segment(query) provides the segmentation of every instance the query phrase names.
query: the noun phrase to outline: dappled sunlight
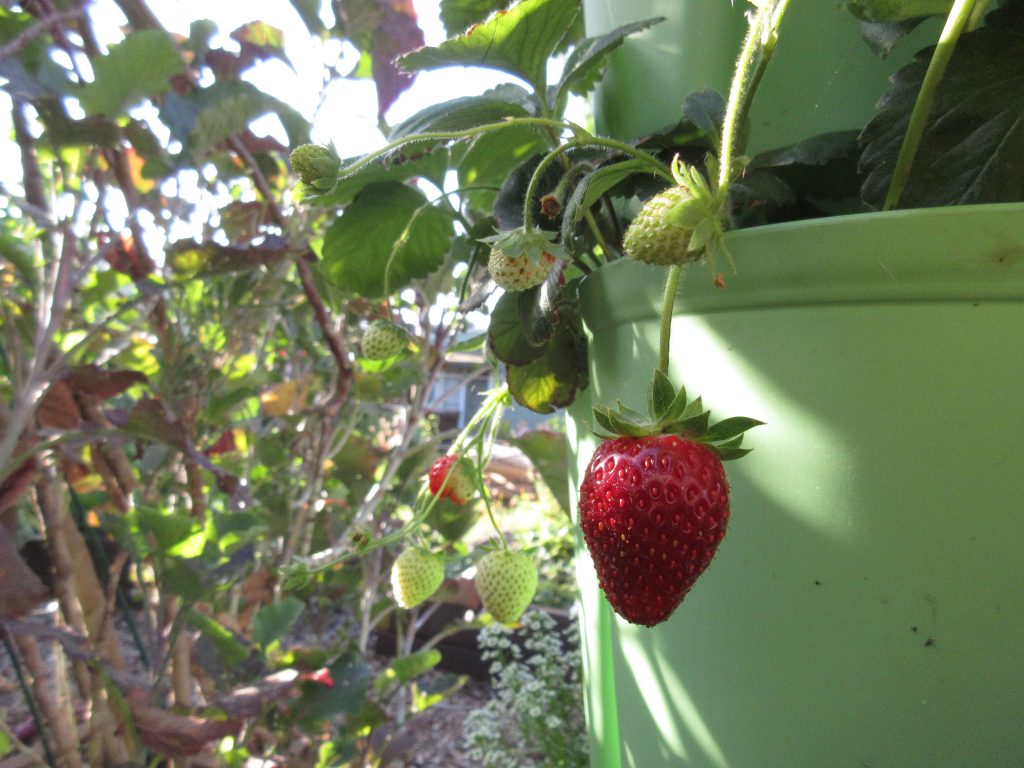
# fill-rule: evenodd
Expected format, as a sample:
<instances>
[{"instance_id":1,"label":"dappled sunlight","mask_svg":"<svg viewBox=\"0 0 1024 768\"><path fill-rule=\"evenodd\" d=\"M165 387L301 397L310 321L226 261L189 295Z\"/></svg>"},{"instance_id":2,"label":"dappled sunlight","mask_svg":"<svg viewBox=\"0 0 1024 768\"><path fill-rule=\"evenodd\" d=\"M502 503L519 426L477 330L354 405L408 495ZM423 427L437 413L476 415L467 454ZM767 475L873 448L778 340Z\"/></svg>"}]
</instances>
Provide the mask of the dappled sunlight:
<instances>
[{"instance_id":1,"label":"dappled sunlight","mask_svg":"<svg viewBox=\"0 0 1024 768\"><path fill-rule=\"evenodd\" d=\"M852 507L841 500L850 498L854 490L854 470L840 432L807 406L807 400L793 396L769 377L757 364L738 353L706 317L677 316L673 324L673 334L684 354L674 355L673 365L677 380L684 382L691 396L702 395L715 420L742 414L766 422L745 435L744 445L755 450L746 460L728 465L730 480L752 485L768 497L776 509L794 517L817 532L836 542L849 542L857 536L856 520L842 512ZM783 487L776 479L781 473L790 479Z\"/></svg>"},{"instance_id":2,"label":"dappled sunlight","mask_svg":"<svg viewBox=\"0 0 1024 768\"><path fill-rule=\"evenodd\" d=\"M635 680L637 689L641 692L650 717L656 725L668 751L666 757L686 758L697 752L702 753L707 764L719 768L728 768L729 763L707 722L702 716L697 703L690 697L674 669L674 664L666 661L661 653L653 652L651 647L652 635L648 630L620 625L620 635L626 667ZM631 761L627 765L640 765Z\"/></svg>"}]
</instances>

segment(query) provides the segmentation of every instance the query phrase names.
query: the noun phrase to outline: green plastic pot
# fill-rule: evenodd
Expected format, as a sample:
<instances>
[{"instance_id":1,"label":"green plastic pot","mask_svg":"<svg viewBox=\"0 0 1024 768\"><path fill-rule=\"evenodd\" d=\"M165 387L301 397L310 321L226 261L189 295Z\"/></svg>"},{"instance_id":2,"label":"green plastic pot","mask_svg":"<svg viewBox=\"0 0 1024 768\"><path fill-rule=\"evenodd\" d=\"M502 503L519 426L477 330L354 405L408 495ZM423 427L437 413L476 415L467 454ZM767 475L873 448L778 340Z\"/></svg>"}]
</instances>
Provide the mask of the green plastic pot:
<instances>
[{"instance_id":1,"label":"green plastic pot","mask_svg":"<svg viewBox=\"0 0 1024 768\"><path fill-rule=\"evenodd\" d=\"M595 94L594 104L598 130L625 139L636 138L677 122L686 96L705 87L726 94L745 30L744 13L753 6L739 0L583 0L587 34L600 35L630 22L659 17L666 19L645 32L632 36L612 55L611 63ZM887 88L887 78L899 67L909 62L915 51L936 41L939 25L935 19L919 28L885 60L878 59L862 41L858 21L837 2L826 0L792 0L780 30L780 41L751 113L751 152L793 144L807 137L829 131L861 128L872 114L879 97Z\"/></svg>"},{"instance_id":2,"label":"green plastic pot","mask_svg":"<svg viewBox=\"0 0 1024 768\"><path fill-rule=\"evenodd\" d=\"M829 766L1005 768L1024 764L1024 588L1024 351L1024 204L892 212L785 224L734 232L726 237L738 270L716 289L705 266L685 274L672 325L672 379L703 398L716 417L747 415L767 422L747 435L752 454L727 466L732 492L732 520L718 555L670 620L652 629L630 625L611 613L600 592L587 554L579 558L593 765L601 768L675 766L818 768ZM583 280L581 302L589 343L592 403L623 402L640 409L657 354L663 270L619 260ZM576 447L576 484L596 443L585 401L571 410L568 435Z\"/></svg>"}]
</instances>

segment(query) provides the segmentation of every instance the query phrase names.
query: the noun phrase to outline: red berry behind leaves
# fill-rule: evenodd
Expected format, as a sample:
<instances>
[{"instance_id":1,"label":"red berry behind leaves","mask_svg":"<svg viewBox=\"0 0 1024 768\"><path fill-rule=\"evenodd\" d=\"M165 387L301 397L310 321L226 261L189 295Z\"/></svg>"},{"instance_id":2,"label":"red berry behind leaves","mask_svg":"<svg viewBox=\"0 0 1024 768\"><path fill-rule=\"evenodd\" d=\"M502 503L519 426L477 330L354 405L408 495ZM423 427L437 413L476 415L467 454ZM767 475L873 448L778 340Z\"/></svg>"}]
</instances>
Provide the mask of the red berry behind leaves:
<instances>
[{"instance_id":1,"label":"red berry behind leaves","mask_svg":"<svg viewBox=\"0 0 1024 768\"><path fill-rule=\"evenodd\" d=\"M641 438L623 437L606 441L596 450L584 474L579 500L580 524L601 585L612 608L629 622L653 627L670 616L710 562L725 534L729 515L729 489L722 463L712 449L673 434Z\"/></svg>"},{"instance_id":2,"label":"red berry behind leaves","mask_svg":"<svg viewBox=\"0 0 1024 768\"><path fill-rule=\"evenodd\" d=\"M465 504L473 494L475 487L472 466L468 461L455 455L446 455L436 461L429 471L429 488L432 495L436 496L440 493L442 499L446 498L459 505Z\"/></svg>"}]
</instances>

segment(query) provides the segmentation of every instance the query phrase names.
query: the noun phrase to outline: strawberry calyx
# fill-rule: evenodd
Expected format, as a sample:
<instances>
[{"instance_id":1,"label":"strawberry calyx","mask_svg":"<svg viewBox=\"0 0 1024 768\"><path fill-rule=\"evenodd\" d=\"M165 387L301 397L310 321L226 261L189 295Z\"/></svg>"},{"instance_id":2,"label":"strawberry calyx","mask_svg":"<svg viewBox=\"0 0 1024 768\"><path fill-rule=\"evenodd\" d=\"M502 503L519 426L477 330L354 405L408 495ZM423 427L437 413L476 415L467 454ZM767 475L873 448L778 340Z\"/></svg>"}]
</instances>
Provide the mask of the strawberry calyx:
<instances>
[{"instance_id":1,"label":"strawberry calyx","mask_svg":"<svg viewBox=\"0 0 1024 768\"><path fill-rule=\"evenodd\" d=\"M710 411L704 408L701 396L689 401L685 387L676 388L662 371L656 369L647 394L648 416L617 401L617 410L605 405L595 406L593 410L595 420L605 433L594 431L597 437L608 440L618 436L635 437L648 437L658 435L675 435L706 445L716 453L721 461L736 459L749 453L750 449L741 447L744 433L763 422L745 416L731 417L715 422L711 422Z\"/></svg>"},{"instance_id":2,"label":"strawberry calyx","mask_svg":"<svg viewBox=\"0 0 1024 768\"><path fill-rule=\"evenodd\" d=\"M555 232L534 228L517 227L518 228L480 239L480 241L489 245L495 250L501 250L510 260L524 256L531 264L540 265L545 255L565 260L566 255L561 245L554 242L557 236Z\"/></svg>"}]
</instances>

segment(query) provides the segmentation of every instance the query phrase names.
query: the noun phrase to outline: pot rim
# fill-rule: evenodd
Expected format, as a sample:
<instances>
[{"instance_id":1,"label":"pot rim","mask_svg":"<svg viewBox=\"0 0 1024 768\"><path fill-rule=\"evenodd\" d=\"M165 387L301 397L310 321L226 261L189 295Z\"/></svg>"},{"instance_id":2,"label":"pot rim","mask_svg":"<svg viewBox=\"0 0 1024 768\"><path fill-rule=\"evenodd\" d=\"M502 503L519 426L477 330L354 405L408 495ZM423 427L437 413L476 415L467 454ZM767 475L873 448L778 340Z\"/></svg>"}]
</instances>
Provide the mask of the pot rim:
<instances>
[{"instance_id":1,"label":"pot rim","mask_svg":"<svg viewBox=\"0 0 1024 768\"><path fill-rule=\"evenodd\" d=\"M737 270L720 261L713 270L724 273L726 288L715 288L712 270L704 263L684 274L675 308L676 314L701 314L711 312L845 304L880 304L934 302L1024 302L1024 203L1003 203L865 213L781 223L727 232L725 242ZM624 259L606 265L581 280L579 295L584 324L590 332L621 323L659 317L666 270Z\"/></svg>"}]
</instances>

